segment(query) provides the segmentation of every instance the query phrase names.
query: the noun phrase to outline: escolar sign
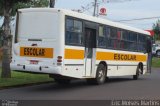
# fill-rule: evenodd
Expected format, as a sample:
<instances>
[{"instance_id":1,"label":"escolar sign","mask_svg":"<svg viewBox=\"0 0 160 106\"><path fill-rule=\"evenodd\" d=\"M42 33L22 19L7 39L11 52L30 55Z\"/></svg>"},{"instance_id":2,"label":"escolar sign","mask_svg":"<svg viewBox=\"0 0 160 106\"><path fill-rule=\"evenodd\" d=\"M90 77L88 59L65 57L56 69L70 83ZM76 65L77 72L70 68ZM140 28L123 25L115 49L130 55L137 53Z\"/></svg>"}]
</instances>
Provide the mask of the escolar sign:
<instances>
[{"instance_id":1,"label":"escolar sign","mask_svg":"<svg viewBox=\"0 0 160 106\"><path fill-rule=\"evenodd\" d=\"M129 60L136 61L136 55L123 54L114 54L114 60Z\"/></svg>"},{"instance_id":2,"label":"escolar sign","mask_svg":"<svg viewBox=\"0 0 160 106\"><path fill-rule=\"evenodd\" d=\"M53 48L40 48L26 47L21 47L20 50L20 56L33 57L49 58L53 58Z\"/></svg>"},{"instance_id":3,"label":"escolar sign","mask_svg":"<svg viewBox=\"0 0 160 106\"><path fill-rule=\"evenodd\" d=\"M147 60L147 55L143 54L139 55L141 54L125 54L121 53L107 52L99 52L99 50L96 54L96 60L109 60L124 61L139 61L143 62Z\"/></svg>"}]
</instances>

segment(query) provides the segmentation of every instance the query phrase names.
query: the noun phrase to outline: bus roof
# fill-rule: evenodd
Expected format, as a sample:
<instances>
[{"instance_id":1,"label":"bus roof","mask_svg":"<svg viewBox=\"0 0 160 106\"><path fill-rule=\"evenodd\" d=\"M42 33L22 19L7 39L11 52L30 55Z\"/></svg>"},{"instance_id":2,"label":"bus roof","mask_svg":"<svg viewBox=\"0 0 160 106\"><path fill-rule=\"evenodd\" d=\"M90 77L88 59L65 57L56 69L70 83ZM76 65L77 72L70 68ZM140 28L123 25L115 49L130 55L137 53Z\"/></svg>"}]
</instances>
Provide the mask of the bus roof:
<instances>
[{"instance_id":1,"label":"bus roof","mask_svg":"<svg viewBox=\"0 0 160 106\"><path fill-rule=\"evenodd\" d=\"M131 31L136 32L143 34L149 35L151 34L147 31L140 29L125 25L118 22L114 22L107 19L100 18L91 16L86 14L80 13L73 11L65 9L53 8L28 8L24 9L20 9L17 11L24 12L28 12L37 11L52 12L58 12L58 11L63 13L64 14L68 16L74 17L86 20L93 22L99 23L103 25L107 25L119 28L124 29Z\"/></svg>"}]
</instances>

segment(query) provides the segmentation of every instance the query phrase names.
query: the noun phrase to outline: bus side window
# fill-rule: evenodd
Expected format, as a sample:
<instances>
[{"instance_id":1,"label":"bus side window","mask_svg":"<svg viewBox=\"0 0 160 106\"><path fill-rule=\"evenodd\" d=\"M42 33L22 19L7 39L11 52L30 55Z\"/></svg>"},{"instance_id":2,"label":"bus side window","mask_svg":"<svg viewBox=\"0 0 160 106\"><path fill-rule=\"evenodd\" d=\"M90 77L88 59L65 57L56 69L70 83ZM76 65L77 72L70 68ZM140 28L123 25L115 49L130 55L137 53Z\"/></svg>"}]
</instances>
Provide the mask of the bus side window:
<instances>
[{"instance_id":1,"label":"bus side window","mask_svg":"<svg viewBox=\"0 0 160 106\"><path fill-rule=\"evenodd\" d=\"M146 52L146 39L145 35L139 34L138 39L138 51L142 52Z\"/></svg>"},{"instance_id":2,"label":"bus side window","mask_svg":"<svg viewBox=\"0 0 160 106\"><path fill-rule=\"evenodd\" d=\"M113 43L111 45L113 49L116 49L117 47L117 39L116 41L117 37L117 28L113 27L111 27L110 34L111 34L110 37L112 41L111 43Z\"/></svg>"},{"instance_id":3,"label":"bus side window","mask_svg":"<svg viewBox=\"0 0 160 106\"><path fill-rule=\"evenodd\" d=\"M117 40L114 39L114 49L118 48L117 47Z\"/></svg>"},{"instance_id":4,"label":"bus side window","mask_svg":"<svg viewBox=\"0 0 160 106\"><path fill-rule=\"evenodd\" d=\"M83 40L82 35L83 35L82 32L83 32L82 29L82 21L77 20L73 19L66 19L66 32L65 43L69 45L82 45L83 43L83 41L82 38Z\"/></svg>"},{"instance_id":5,"label":"bus side window","mask_svg":"<svg viewBox=\"0 0 160 106\"><path fill-rule=\"evenodd\" d=\"M71 39L70 33L66 32L65 43L68 44L69 44L69 43Z\"/></svg>"},{"instance_id":6,"label":"bus side window","mask_svg":"<svg viewBox=\"0 0 160 106\"><path fill-rule=\"evenodd\" d=\"M123 38L124 30L121 30L120 33L121 34L120 39L120 45L119 43L120 49L124 50L124 42Z\"/></svg>"},{"instance_id":7,"label":"bus side window","mask_svg":"<svg viewBox=\"0 0 160 106\"><path fill-rule=\"evenodd\" d=\"M121 39L122 33L121 29L118 29L117 32L117 43L116 41L117 45L117 49L121 49Z\"/></svg>"},{"instance_id":8,"label":"bus side window","mask_svg":"<svg viewBox=\"0 0 160 106\"><path fill-rule=\"evenodd\" d=\"M106 48L106 39L104 26L99 26L99 30L98 43L98 47Z\"/></svg>"},{"instance_id":9,"label":"bus side window","mask_svg":"<svg viewBox=\"0 0 160 106\"><path fill-rule=\"evenodd\" d=\"M110 32L110 26L105 26L105 32L106 40L106 44L107 48L111 48L111 42L110 35L111 37Z\"/></svg>"},{"instance_id":10,"label":"bus side window","mask_svg":"<svg viewBox=\"0 0 160 106\"><path fill-rule=\"evenodd\" d=\"M123 49L124 49L124 43L121 39L120 48Z\"/></svg>"}]
</instances>

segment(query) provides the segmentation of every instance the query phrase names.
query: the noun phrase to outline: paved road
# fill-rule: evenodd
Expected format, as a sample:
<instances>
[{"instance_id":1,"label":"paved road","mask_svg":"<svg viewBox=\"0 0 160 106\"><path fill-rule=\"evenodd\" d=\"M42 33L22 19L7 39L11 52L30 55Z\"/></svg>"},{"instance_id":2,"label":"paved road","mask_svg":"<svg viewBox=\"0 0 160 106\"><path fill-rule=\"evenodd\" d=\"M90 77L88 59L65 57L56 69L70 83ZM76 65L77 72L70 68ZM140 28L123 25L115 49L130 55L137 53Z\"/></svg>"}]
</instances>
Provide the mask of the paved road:
<instances>
[{"instance_id":1,"label":"paved road","mask_svg":"<svg viewBox=\"0 0 160 106\"><path fill-rule=\"evenodd\" d=\"M133 80L130 76L128 77L116 78L112 78L103 85L98 86L92 85L87 85L85 81L83 80L74 81L68 86L61 86L54 83L45 84L33 86L25 87L0 90L0 99L21 100L97 100L116 99L160 99L160 69L154 69L151 75L147 75L143 76L138 80L137 81Z\"/></svg>"}]
</instances>

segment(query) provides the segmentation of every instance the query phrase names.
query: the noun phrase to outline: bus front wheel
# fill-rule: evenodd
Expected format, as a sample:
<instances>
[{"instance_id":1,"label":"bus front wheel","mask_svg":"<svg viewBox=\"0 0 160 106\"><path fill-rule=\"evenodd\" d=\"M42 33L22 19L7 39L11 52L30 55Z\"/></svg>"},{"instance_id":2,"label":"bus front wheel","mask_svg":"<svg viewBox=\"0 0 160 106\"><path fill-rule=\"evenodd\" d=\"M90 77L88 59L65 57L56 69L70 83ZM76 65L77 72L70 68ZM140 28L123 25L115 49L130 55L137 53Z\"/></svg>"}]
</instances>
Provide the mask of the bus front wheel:
<instances>
[{"instance_id":1,"label":"bus front wheel","mask_svg":"<svg viewBox=\"0 0 160 106\"><path fill-rule=\"evenodd\" d=\"M136 72L136 75L133 75L133 80L138 80L140 74L142 74L142 70L141 65L138 65Z\"/></svg>"},{"instance_id":2,"label":"bus front wheel","mask_svg":"<svg viewBox=\"0 0 160 106\"><path fill-rule=\"evenodd\" d=\"M99 64L97 69L96 76L96 83L99 85L104 83L106 79L106 66L103 64Z\"/></svg>"},{"instance_id":3,"label":"bus front wheel","mask_svg":"<svg viewBox=\"0 0 160 106\"><path fill-rule=\"evenodd\" d=\"M106 77L106 66L103 64L99 64L97 68L96 77L95 78L87 79L87 83L90 84L94 84L99 85L105 83Z\"/></svg>"}]
</instances>

